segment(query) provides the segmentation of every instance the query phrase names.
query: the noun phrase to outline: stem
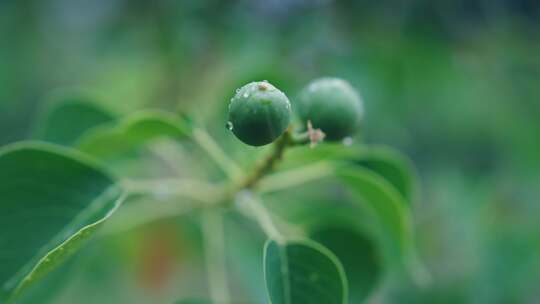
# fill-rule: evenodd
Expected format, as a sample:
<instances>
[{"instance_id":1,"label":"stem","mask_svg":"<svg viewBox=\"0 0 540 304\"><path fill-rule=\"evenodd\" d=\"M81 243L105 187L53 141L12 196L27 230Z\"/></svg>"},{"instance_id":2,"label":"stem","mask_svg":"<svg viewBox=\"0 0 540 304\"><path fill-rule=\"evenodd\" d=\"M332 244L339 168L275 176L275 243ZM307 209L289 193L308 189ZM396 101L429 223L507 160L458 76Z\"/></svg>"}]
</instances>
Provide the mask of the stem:
<instances>
[{"instance_id":1,"label":"stem","mask_svg":"<svg viewBox=\"0 0 540 304\"><path fill-rule=\"evenodd\" d=\"M273 169L276 163L282 159L285 150L289 145L293 144L291 133L288 129L281 137L276 140L272 153L267 156L255 167L253 172L249 175L246 178L240 186L240 188L253 188L262 177Z\"/></svg>"},{"instance_id":2,"label":"stem","mask_svg":"<svg viewBox=\"0 0 540 304\"><path fill-rule=\"evenodd\" d=\"M198 145L206 151L206 152L216 163L231 180L235 180L242 175L242 170L233 160L228 157L225 153L206 131L199 128L193 130L194 139L198 144Z\"/></svg>"},{"instance_id":3,"label":"stem","mask_svg":"<svg viewBox=\"0 0 540 304\"><path fill-rule=\"evenodd\" d=\"M129 194L150 194L157 197L162 197L179 196L198 201L207 204L214 204L219 198L221 192L218 187L202 181L187 179L160 179L156 180L126 180L122 181L123 188L126 189Z\"/></svg>"},{"instance_id":4,"label":"stem","mask_svg":"<svg viewBox=\"0 0 540 304\"><path fill-rule=\"evenodd\" d=\"M237 199L237 204L241 212L242 212L249 217L253 218L259 224L261 228L269 238L281 243L285 243L285 238L280 232L275 225L271 215L265 207L260 199L254 195L251 191L243 191L238 194Z\"/></svg>"},{"instance_id":5,"label":"stem","mask_svg":"<svg viewBox=\"0 0 540 304\"><path fill-rule=\"evenodd\" d=\"M258 189L260 193L269 193L278 191L303 184L329 176L333 175L334 171L332 166L327 162L319 162L314 164L270 175L261 180Z\"/></svg>"},{"instance_id":6,"label":"stem","mask_svg":"<svg viewBox=\"0 0 540 304\"><path fill-rule=\"evenodd\" d=\"M213 210L207 209L203 214L202 218L203 234L204 234L205 256L210 294L213 303L228 304L230 300L230 297L227 282L226 256L225 251L226 247L224 233L223 217L219 210Z\"/></svg>"},{"instance_id":7,"label":"stem","mask_svg":"<svg viewBox=\"0 0 540 304\"><path fill-rule=\"evenodd\" d=\"M290 146L309 144L312 149L315 145L323 140L325 135L320 129L314 129L309 121L307 125L308 130L303 133L293 133L290 127L275 141L273 151L256 166L252 174L248 175L240 185L240 189L247 188L245 189L253 188L263 176L270 172L283 157L286 148Z\"/></svg>"}]
</instances>

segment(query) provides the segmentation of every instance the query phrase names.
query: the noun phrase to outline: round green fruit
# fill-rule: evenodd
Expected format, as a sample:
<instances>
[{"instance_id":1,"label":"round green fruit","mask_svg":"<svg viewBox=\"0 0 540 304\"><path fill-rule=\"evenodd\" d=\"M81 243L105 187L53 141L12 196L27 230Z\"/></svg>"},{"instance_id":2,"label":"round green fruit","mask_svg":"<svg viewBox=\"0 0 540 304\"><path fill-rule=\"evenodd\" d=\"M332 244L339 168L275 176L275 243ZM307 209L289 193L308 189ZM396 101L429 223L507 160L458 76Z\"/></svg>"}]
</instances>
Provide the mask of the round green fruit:
<instances>
[{"instance_id":1,"label":"round green fruit","mask_svg":"<svg viewBox=\"0 0 540 304\"><path fill-rule=\"evenodd\" d=\"M256 146L260 146L268 144L272 142L282 134L288 128L291 118L291 108L289 100L285 94L266 81L260 82L253 82L246 85L237 90L236 94L231 100L229 107L229 119L227 126L241 141L249 145Z\"/></svg>"},{"instance_id":2,"label":"round green fruit","mask_svg":"<svg viewBox=\"0 0 540 304\"><path fill-rule=\"evenodd\" d=\"M313 127L321 129L325 134L327 140L334 141L341 140L352 135L358 131L363 114L363 107L361 98L357 92L347 81L337 78L320 78L311 82L300 94L297 106L298 116L306 123L311 120Z\"/></svg>"}]
</instances>

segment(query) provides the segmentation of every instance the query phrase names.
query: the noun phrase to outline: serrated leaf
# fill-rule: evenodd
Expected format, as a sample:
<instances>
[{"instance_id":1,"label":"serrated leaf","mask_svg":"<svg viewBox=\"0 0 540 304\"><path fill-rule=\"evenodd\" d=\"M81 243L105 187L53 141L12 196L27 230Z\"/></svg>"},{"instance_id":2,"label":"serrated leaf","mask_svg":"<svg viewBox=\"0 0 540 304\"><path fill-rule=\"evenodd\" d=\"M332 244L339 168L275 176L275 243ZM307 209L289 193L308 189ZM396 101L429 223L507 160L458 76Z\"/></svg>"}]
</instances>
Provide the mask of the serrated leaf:
<instances>
[{"instance_id":1,"label":"serrated leaf","mask_svg":"<svg viewBox=\"0 0 540 304\"><path fill-rule=\"evenodd\" d=\"M273 240L267 241L264 251L264 274L269 298L272 304L300 304L307 303L330 304L343 304L347 302L347 280L342 265L333 253L318 243L307 239L303 240L288 241L283 244Z\"/></svg>"},{"instance_id":2,"label":"serrated leaf","mask_svg":"<svg viewBox=\"0 0 540 304\"><path fill-rule=\"evenodd\" d=\"M92 234L113 212L121 202L122 190L109 175L105 173L97 166L80 154L68 149L48 144L32 142L24 142L10 145L0 149L0 230L0 266L0 289L6 299L15 297L61 263L80 247Z\"/></svg>"},{"instance_id":3,"label":"serrated leaf","mask_svg":"<svg viewBox=\"0 0 540 304\"><path fill-rule=\"evenodd\" d=\"M325 246L335 254L343 265L346 273L349 285L349 303L363 303L371 293L380 279L382 272L382 263L374 240L370 238L351 225L347 226L343 221L339 223L324 224L310 229L309 237Z\"/></svg>"},{"instance_id":4,"label":"serrated leaf","mask_svg":"<svg viewBox=\"0 0 540 304\"><path fill-rule=\"evenodd\" d=\"M49 106L41 118L35 132L34 138L57 144L66 145L71 145L85 132L96 126L113 121L116 118L110 113L97 104L93 103L89 98L79 95L72 95L55 96Z\"/></svg>"},{"instance_id":5,"label":"serrated leaf","mask_svg":"<svg viewBox=\"0 0 540 304\"><path fill-rule=\"evenodd\" d=\"M152 140L164 137L179 139L188 137L190 133L189 128L178 117L166 112L158 111L142 111L131 116L119 122L98 127L90 131L78 140L76 147L83 152L102 158L118 155L134 149Z\"/></svg>"}]
</instances>

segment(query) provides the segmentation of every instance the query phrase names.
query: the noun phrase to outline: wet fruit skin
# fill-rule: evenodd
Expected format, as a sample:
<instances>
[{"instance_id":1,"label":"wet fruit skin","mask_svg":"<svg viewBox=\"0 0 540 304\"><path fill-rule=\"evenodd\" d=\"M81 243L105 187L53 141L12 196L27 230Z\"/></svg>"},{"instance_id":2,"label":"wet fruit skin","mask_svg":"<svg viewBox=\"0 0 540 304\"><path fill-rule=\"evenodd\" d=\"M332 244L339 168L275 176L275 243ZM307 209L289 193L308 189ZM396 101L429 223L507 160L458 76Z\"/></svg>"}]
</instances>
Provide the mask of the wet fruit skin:
<instances>
[{"instance_id":1,"label":"wet fruit skin","mask_svg":"<svg viewBox=\"0 0 540 304\"><path fill-rule=\"evenodd\" d=\"M288 128L291 118L291 108L289 100L285 94L266 81L260 82L252 82L240 88L232 99L229 105L229 119L228 126L237 137L243 142L249 145L258 146L269 144L279 137Z\"/></svg>"},{"instance_id":2,"label":"wet fruit skin","mask_svg":"<svg viewBox=\"0 0 540 304\"><path fill-rule=\"evenodd\" d=\"M304 88L300 94L298 102L295 106L301 120L305 123L310 120L314 128L320 128L326 135L325 139L331 141L343 140L346 137L351 136L358 131L363 114L363 107L361 98L357 92L347 81L337 78L321 78L313 81Z\"/></svg>"}]
</instances>

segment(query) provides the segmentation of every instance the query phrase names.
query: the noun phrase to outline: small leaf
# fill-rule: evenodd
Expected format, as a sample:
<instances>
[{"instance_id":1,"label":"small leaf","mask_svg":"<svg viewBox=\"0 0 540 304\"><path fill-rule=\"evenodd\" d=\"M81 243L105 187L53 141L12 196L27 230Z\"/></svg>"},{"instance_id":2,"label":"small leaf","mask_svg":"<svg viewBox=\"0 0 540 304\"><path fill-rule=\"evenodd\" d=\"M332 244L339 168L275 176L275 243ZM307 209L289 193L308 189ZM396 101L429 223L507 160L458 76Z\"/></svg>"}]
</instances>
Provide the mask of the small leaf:
<instances>
[{"instance_id":1,"label":"small leaf","mask_svg":"<svg viewBox=\"0 0 540 304\"><path fill-rule=\"evenodd\" d=\"M347 281L342 265L333 253L321 245L311 240L303 240L289 241L283 244L269 239L265 245L264 266L265 279L269 298L272 304L294 304L307 303L330 304L343 304L347 302Z\"/></svg>"},{"instance_id":2,"label":"small leaf","mask_svg":"<svg viewBox=\"0 0 540 304\"><path fill-rule=\"evenodd\" d=\"M79 150L98 157L104 158L124 153L144 144L151 140L163 137L175 138L175 139L188 137L190 132L188 127L184 124L182 120L175 116L166 112L158 111L145 111L134 114L118 123L110 124L93 129L84 135L76 144Z\"/></svg>"},{"instance_id":3,"label":"small leaf","mask_svg":"<svg viewBox=\"0 0 540 304\"><path fill-rule=\"evenodd\" d=\"M42 117L36 129L35 135L35 139L43 140L49 142L64 145L71 145L84 133L88 130L99 125L113 121L115 119L113 115L105 110L97 104L91 102L89 98L82 96L81 95L69 95L55 96L48 109Z\"/></svg>"},{"instance_id":4,"label":"small leaf","mask_svg":"<svg viewBox=\"0 0 540 304\"><path fill-rule=\"evenodd\" d=\"M416 177L415 170L409 159L399 152L390 148L379 146L374 147L369 147L358 153L357 157L355 157L354 162L377 173L383 177L398 190L407 202L411 203L414 199L416 183Z\"/></svg>"},{"instance_id":5,"label":"small leaf","mask_svg":"<svg viewBox=\"0 0 540 304\"><path fill-rule=\"evenodd\" d=\"M352 226L347 226L343 223L338 223L324 224L311 229L309 234L310 238L320 243L333 252L339 259L343 265L346 273L349 284L349 303L362 303L372 292L379 280L382 272L382 262L380 259L376 245L373 240L362 233Z\"/></svg>"},{"instance_id":6,"label":"small leaf","mask_svg":"<svg viewBox=\"0 0 540 304\"><path fill-rule=\"evenodd\" d=\"M397 261L400 265L411 266L412 260L412 253L414 252L411 215L407 205L403 198L392 185L379 175L366 169L352 168L340 168L336 170L337 175L344 183L348 188L355 199L355 202L371 212L377 224L377 229L382 239L384 247L386 248L386 258L390 261Z\"/></svg>"},{"instance_id":7,"label":"small leaf","mask_svg":"<svg viewBox=\"0 0 540 304\"><path fill-rule=\"evenodd\" d=\"M23 142L10 145L0 149L0 204L0 246L0 291L7 297L15 297L33 283L37 281L61 263L83 244L101 224L104 220L108 218L119 205L122 197L122 191L113 179L81 155L71 150L48 144L31 142Z\"/></svg>"}]
</instances>

